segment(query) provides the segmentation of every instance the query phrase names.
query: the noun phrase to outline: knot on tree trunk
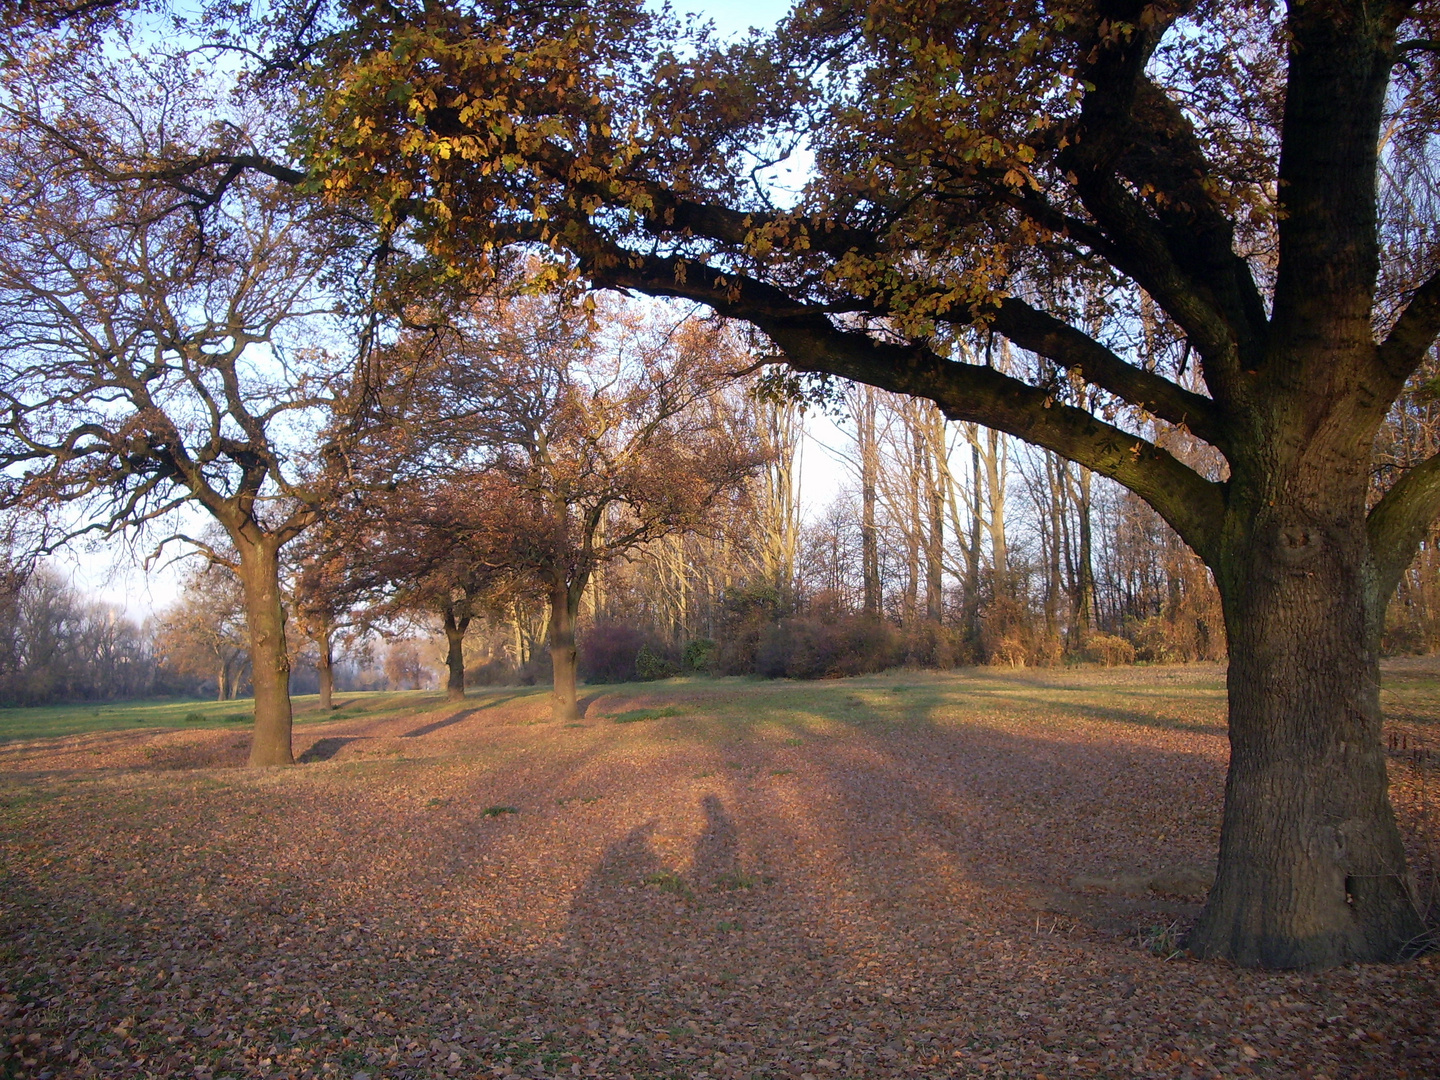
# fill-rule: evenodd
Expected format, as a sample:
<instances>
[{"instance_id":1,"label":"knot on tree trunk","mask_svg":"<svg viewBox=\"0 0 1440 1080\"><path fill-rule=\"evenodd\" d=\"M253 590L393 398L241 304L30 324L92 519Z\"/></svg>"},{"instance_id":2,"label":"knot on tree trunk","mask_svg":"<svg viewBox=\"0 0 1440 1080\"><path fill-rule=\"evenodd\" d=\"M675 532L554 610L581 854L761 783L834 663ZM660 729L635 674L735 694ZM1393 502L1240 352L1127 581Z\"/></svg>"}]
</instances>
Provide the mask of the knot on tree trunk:
<instances>
[{"instance_id":1,"label":"knot on tree trunk","mask_svg":"<svg viewBox=\"0 0 1440 1080\"><path fill-rule=\"evenodd\" d=\"M1290 524L1280 526L1277 530L1274 548L1278 561L1286 566L1298 566L1312 561L1321 551L1323 544L1323 537L1321 531L1311 526Z\"/></svg>"}]
</instances>

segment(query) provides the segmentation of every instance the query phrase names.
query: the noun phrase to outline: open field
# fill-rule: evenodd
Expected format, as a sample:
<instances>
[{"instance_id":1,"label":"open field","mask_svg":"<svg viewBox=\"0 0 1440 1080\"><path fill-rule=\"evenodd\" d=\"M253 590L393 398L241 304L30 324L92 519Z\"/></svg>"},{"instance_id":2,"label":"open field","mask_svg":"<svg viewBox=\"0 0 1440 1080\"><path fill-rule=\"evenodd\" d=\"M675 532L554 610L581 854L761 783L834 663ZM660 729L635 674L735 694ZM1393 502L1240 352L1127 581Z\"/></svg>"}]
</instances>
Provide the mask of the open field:
<instances>
[{"instance_id":1,"label":"open field","mask_svg":"<svg viewBox=\"0 0 1440 1080\"><path fill-rule=\"evenodd\" d=\"M1173 941L1198 909L1216 842L1225 760L1223 670L1196 667L894 675L806 684L702 680L585 689L582 724L550 724L543 689L491 689L451 707L431 695L339 695L331 718L300 716L295 770L247 771L242 702L215 705L219 721L36 737L39 709L0 713L13 740L0 746L0 1075L247 1077L553 1076L712 1077L1140 1076L1421 1077L1440 1075L1440 957L1312 974L1251 972L1174 957ZM1431 663L1392 663L1384 680L1394 797L1418 868L1429 869L1440 836L1440 679Z\"/></svg>"}]
</instances>

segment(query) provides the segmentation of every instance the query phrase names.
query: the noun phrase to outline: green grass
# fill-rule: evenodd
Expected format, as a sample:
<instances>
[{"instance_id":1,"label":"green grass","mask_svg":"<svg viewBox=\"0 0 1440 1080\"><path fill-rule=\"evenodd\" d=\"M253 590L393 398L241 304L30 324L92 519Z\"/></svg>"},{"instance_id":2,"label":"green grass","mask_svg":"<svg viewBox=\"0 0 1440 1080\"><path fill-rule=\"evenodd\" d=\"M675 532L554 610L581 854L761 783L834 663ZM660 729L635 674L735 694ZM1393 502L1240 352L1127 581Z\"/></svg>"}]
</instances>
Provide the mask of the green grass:
<instances>
[{"instance_id":1,"label":"green grass","mask_svg":"<svg viewBox=\"0 0 1440 1080\"><path fill-rule=\"evenodd\" d=\"M677 717L683 715L682 710L674 707L664 708L638 708L609 716L615 723L632 723L665 718Z\"/></svg>"},{"instance_id":2,"label":"green grass","mask_svg":"<svg viewBox=\"0 0 1440 1080\"><path fill-rule=\"evenodd\" d=\"M648 874L643 880L644 885L688 899L693 899L693 891L687 882L678 874L670 869Z\"/></svg>"},{"instance_id":3,"label":"green grass","mask_svg":"<svg viewBox=\"0 0 1440 1080\"><path fill-rule=\"evenodd\" d=\"M246 728L251 723L253 703L249 698L222 702L187 699L163 699L155 700L13 708L0 708L0 740L18 740L140 728ZM292 698L296 724L360 717L379 718L436 708L444 703L444 693L428 691L336 693L334 702L342 707L326 715L318 712L318 695L303 695ZM486 696L495 692L475 693L475 704L483 704Z\"/></svg>"},{"instance_id":4,"label":"green grass","mask_svg":"<svg viewBox=\"0 0 1440 1080\"><path fill-rule=\"evenodd\" d=\"M1218 666L1095 669L964 669L946 673L899 671L858 678L809 682L736 678L681 677L658 683L615 684L585 688L600 700L591 714L620 725L684 717L684 724L657 726L654 738L697 740L722 751L718 763L733 760L731 747L756 736L780 752L855 733L884 740L919 727L1002 721L1045 725L1081 719L1136 727L1224 735L1225 676ZM246 730L250 722L250 701L157 700L153 701L0 709L0 741L136 728L212 728ZM383 719L430 713L432 721L458 711L496 709L549 694L548 687L472 689L464 702L448 706L441 691L337 692L334 711L322 715L315 695L294 698L296 723ZM1424 725L1440 724L1440 677L1431 666L1412 669L1387 662L1382 679L1382 703L1389 717ZM771 775L786 776L797 759L782 757L765 767ZM602 739L607 725L581 725Z\"/></svg>"}]
</instances>

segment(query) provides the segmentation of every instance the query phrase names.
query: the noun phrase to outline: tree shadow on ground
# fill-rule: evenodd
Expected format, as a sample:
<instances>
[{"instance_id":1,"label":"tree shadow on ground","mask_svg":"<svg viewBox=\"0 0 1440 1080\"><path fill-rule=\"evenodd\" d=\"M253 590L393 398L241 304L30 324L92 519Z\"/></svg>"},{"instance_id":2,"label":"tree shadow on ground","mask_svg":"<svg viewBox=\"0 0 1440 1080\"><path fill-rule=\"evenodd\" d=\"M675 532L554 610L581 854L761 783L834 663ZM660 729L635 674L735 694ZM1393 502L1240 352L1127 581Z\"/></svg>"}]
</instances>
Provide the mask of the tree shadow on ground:
<instances>
[{"instance_id":1,"label":"tree shadow on ground","mask_svg":"<svg viewBox=\"0 0 1440 1080\"><path fill-rule=\"evenodd\" d=\"M368 740L371 736L333 736L318 739L296 759L297 763L306 764L331 760L347 745L354 742Z\"/></svg>"}]
</instances>

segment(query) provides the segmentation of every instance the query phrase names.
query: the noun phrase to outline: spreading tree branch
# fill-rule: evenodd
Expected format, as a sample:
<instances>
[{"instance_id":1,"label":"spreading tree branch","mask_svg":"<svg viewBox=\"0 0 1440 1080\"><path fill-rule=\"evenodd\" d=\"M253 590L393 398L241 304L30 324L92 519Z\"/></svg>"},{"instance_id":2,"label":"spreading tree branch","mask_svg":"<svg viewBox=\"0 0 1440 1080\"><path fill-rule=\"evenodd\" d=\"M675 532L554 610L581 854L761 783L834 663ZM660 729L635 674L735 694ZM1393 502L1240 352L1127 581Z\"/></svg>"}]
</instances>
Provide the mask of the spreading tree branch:
<instances>
[{"instance_id":1,"label":"spreading tree branch","mask_svg":"<svg viewBox=\"0 0 1440 1080\"><path fill-rule=\"evenodd\" d=\"M1401 576L1413 558L1419 544L1440 514L1440 453L1415 466L1405 473L1371 510L1366 521L1376 578L1374 595L1376 604L1387 604L1397 588Z\"/></svg>"},{"instance_id":2,"label":"spreading tree branch","mask_svg":"<svg viewBox=\"0 0 1440 1080\"><path fill-rule=\"evenodd\" d=\"M1422 284L1414 293L1379 350L1379 357L1383 368L1392 378L1403 382L1421 363L1426 352L1440 335L1440 272L1437 272Z\"/></svg>"},{"instance_id":3,"label":"spreading tree branch","mask_svg":"<svg viewBox=\"0 0 1440 1080\"><path fill-rule=\"evenodd\" d=\"M773 339L797 370L835 375L895 392L932 399L950 419L977 422L1054 451L1128 487L1150 503L1205 560L1216 555L1223 501L1222 490L1152 443L1106 423L1086 411L1056 402L1051 394L991 368L949 361L923 346L886 344L861 331L838 328L825 315L805 309L774 287L675 259L608 252L590 270L598 284L707 303L723 315L749 321Z\"/></svg>"}]
</instances>

